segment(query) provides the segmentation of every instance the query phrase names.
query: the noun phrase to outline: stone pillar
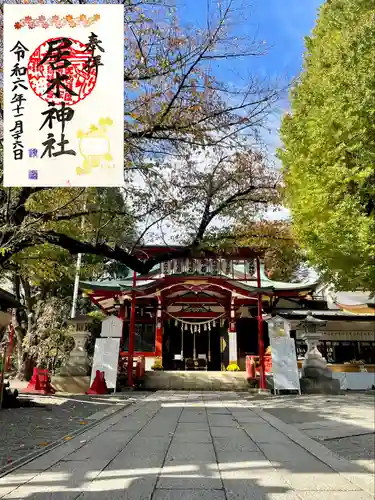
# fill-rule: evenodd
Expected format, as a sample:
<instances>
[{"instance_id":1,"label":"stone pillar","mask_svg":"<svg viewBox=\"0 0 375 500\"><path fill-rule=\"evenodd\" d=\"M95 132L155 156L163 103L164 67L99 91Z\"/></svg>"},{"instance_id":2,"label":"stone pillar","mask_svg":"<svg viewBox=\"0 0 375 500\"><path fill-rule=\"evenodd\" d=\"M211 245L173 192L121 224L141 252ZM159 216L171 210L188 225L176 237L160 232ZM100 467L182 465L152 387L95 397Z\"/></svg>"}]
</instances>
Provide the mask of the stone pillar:
<instances>
[{"instance_id":1,"label":"stone pillar","mask_svg":"<svg viewBox=\"0 0 375 500\"><path fill-rule=\"evenodd\" d=\"M235 299L232 294L230 309L230 315L228 335L229 337L229 363L237 363L237 333L236 329L235 306Z\"/></svg>"},{"instance_id":2,"label":"stone pillar","mask_svg":"<svg viewBox=\"0 0 375 500\"><path fill-rule=\"evenodd\" d=\"M89 330L89 326L92 321L90 317L80 316L69 321L69 324L73 325L75 331L71 334L75 343L74 347L70 354L69 358L65 365L60 369L60 376L65 377L84 377L88 375L89 369L88 357L85 345L90 334Z\"/></svg>"},{"instance_id":3,"label":"stone pillar","mask_svg":"<svg viewBox=\"0 0 375 500\"><path fill-rule=\"evenodd\" d=\"M300 337L307 343L307 350L302 368L302 376L300 380L301 389L302 393L317 394L338 394L340 391L340 383L338 379L333 379L332 374L327 365L327 363L318 349L317 346L322 335L321 331L309 332L305 331Z\"/></svg>"}]
</instances>

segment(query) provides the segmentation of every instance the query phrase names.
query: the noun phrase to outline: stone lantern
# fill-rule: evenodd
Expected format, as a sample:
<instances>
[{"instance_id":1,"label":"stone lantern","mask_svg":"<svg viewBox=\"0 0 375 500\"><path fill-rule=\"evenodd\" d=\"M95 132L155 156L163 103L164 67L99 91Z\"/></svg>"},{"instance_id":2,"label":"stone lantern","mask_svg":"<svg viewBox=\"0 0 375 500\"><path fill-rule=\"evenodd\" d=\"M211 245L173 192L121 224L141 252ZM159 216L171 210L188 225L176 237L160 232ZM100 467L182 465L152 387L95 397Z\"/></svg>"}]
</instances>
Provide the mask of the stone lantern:
<instances>
[{"instance_id":1,"label":"stone lantern","mask_svg":"<svg viewBox=\"0 0 375 500\"><path fill-rule=\"evenodd\" d=\"M93 319L89 316L81 315L69 320L68 324L74 327L74 331L71 334L75 344L67 362L60 370L60 376L65 377L84 377L88 375L89 369L89 365L86 347L86 342L90 334L90 325Z\"/></svg>"},{"instance_id":2,"label":"stone lantern","mask_svg":"<svg viewBox=\"0 0 375 500\"><path fill-rule=\"evenodd\" d=\"M340 391L340 384L339 380L333 379L332 374L327 365L327 361L323 357L317 347L322 335L322 329L326 324L326 322L317 318L313 317L312 313L308 312L306 318L297 325L297 329L303 329L301 337L305 342L307 346L307 350L302 368L302 376L300 380L301 390L303 393L318 394L338 394Z\"/></svg>"}]
</instances>

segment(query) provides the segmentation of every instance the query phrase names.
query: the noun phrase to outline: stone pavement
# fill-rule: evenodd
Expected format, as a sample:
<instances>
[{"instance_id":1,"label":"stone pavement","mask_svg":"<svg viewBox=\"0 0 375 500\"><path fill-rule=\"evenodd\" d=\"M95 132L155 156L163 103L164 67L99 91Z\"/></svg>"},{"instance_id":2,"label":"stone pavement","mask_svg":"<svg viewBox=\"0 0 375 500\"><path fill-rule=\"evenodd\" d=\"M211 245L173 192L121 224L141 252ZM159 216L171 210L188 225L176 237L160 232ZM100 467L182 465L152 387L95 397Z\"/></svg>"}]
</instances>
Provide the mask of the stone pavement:
<instances>
[{"instance_id":1,"label":"stone pavement","mask_svg":"<svg viewBox=\"0 0 375 500\"><path fill-rule=\"evenodd\" d=\"M0 409L0 473L2 467L21 459L31 453L36 453L57 440L71 435L89 425L93 420L97 420L109 413L123 407L134 399L133 394L137 397L142 397L139 393L125 393L114 396L92 396L78 395L72 396L64 395L46 396L34 395L30 396L20 395L20 401L23 407L12 409Z\"/></svg>"},{"instance_id":2,"label":"stone pavement","mask_svg":"<svg viewBox=\"0 0 375 500\"><path fill-rule=\"evenodd\" d=\"M296 399L289 397L272 398L259 402L258 406L262 407L265 411L300 430L313 439L319 442L337 454L366 469L375 474L375 392L355 393L349 392L338 396L303 396Z\"/></svg>"},{"instance_id":3,"label":"stone pavement","mask_svg":"<svg viewBox=\"0 0 375 500\"><path fill-rule=\"evenodd\" d=\"M253 500L367 500L373 499L373 478L369 471L338 457L304 433L263 410L261 401L244 393L204 393L160 391L149 395L61 446L32 461L0 479L0 498L8 500Z\"/></svg>"}]
</instances>

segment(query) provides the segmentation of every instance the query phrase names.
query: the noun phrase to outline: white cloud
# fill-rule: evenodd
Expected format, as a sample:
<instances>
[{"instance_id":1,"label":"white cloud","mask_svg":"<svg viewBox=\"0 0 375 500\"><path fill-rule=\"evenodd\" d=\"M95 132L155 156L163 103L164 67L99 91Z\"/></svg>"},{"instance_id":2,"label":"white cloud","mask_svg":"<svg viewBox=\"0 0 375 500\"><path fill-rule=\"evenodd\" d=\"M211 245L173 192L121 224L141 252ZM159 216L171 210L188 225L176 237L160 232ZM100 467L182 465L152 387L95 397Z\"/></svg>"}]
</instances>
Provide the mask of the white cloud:
<instances>
[{"instance_id":1,"label":"white cloud","mask_svg":"<svg viewBox=\"0 0 375 500\"><path fill-rule=\"evenodd\" d=\"M276 209L269 208L265 214L265 218L272 221L283 220L287 220L291 218L291 216L290 212L287 208L283 207L279 207Z\"/></svg>"}]
</instances>

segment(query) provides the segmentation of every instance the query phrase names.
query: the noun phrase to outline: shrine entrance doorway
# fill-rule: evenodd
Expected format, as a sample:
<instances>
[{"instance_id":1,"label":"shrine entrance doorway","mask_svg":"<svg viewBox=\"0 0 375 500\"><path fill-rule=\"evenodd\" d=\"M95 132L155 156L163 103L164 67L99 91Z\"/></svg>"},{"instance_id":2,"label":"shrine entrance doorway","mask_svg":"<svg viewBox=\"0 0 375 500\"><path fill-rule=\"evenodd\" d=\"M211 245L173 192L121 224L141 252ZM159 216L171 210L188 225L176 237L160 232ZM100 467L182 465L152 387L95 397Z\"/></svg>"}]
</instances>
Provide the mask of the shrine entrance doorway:
<instances>
[{"instance_id":1,"label":"shrine entrance doorway","mask_svg":"<svg viewBox=\"0 0 375 500\"><path fill-rule=\"evenodd\" d=\"M164 370L173 370L198 369L197 363L199 363L199 369L213 371L220 371L222 363L221 338L226 331L225 327L215 326L203 331L194 333L187 329L181 330L181 324L176 325L171 322L164 324L163 339L163 364Z\"/></svg>"}]
</instances>

